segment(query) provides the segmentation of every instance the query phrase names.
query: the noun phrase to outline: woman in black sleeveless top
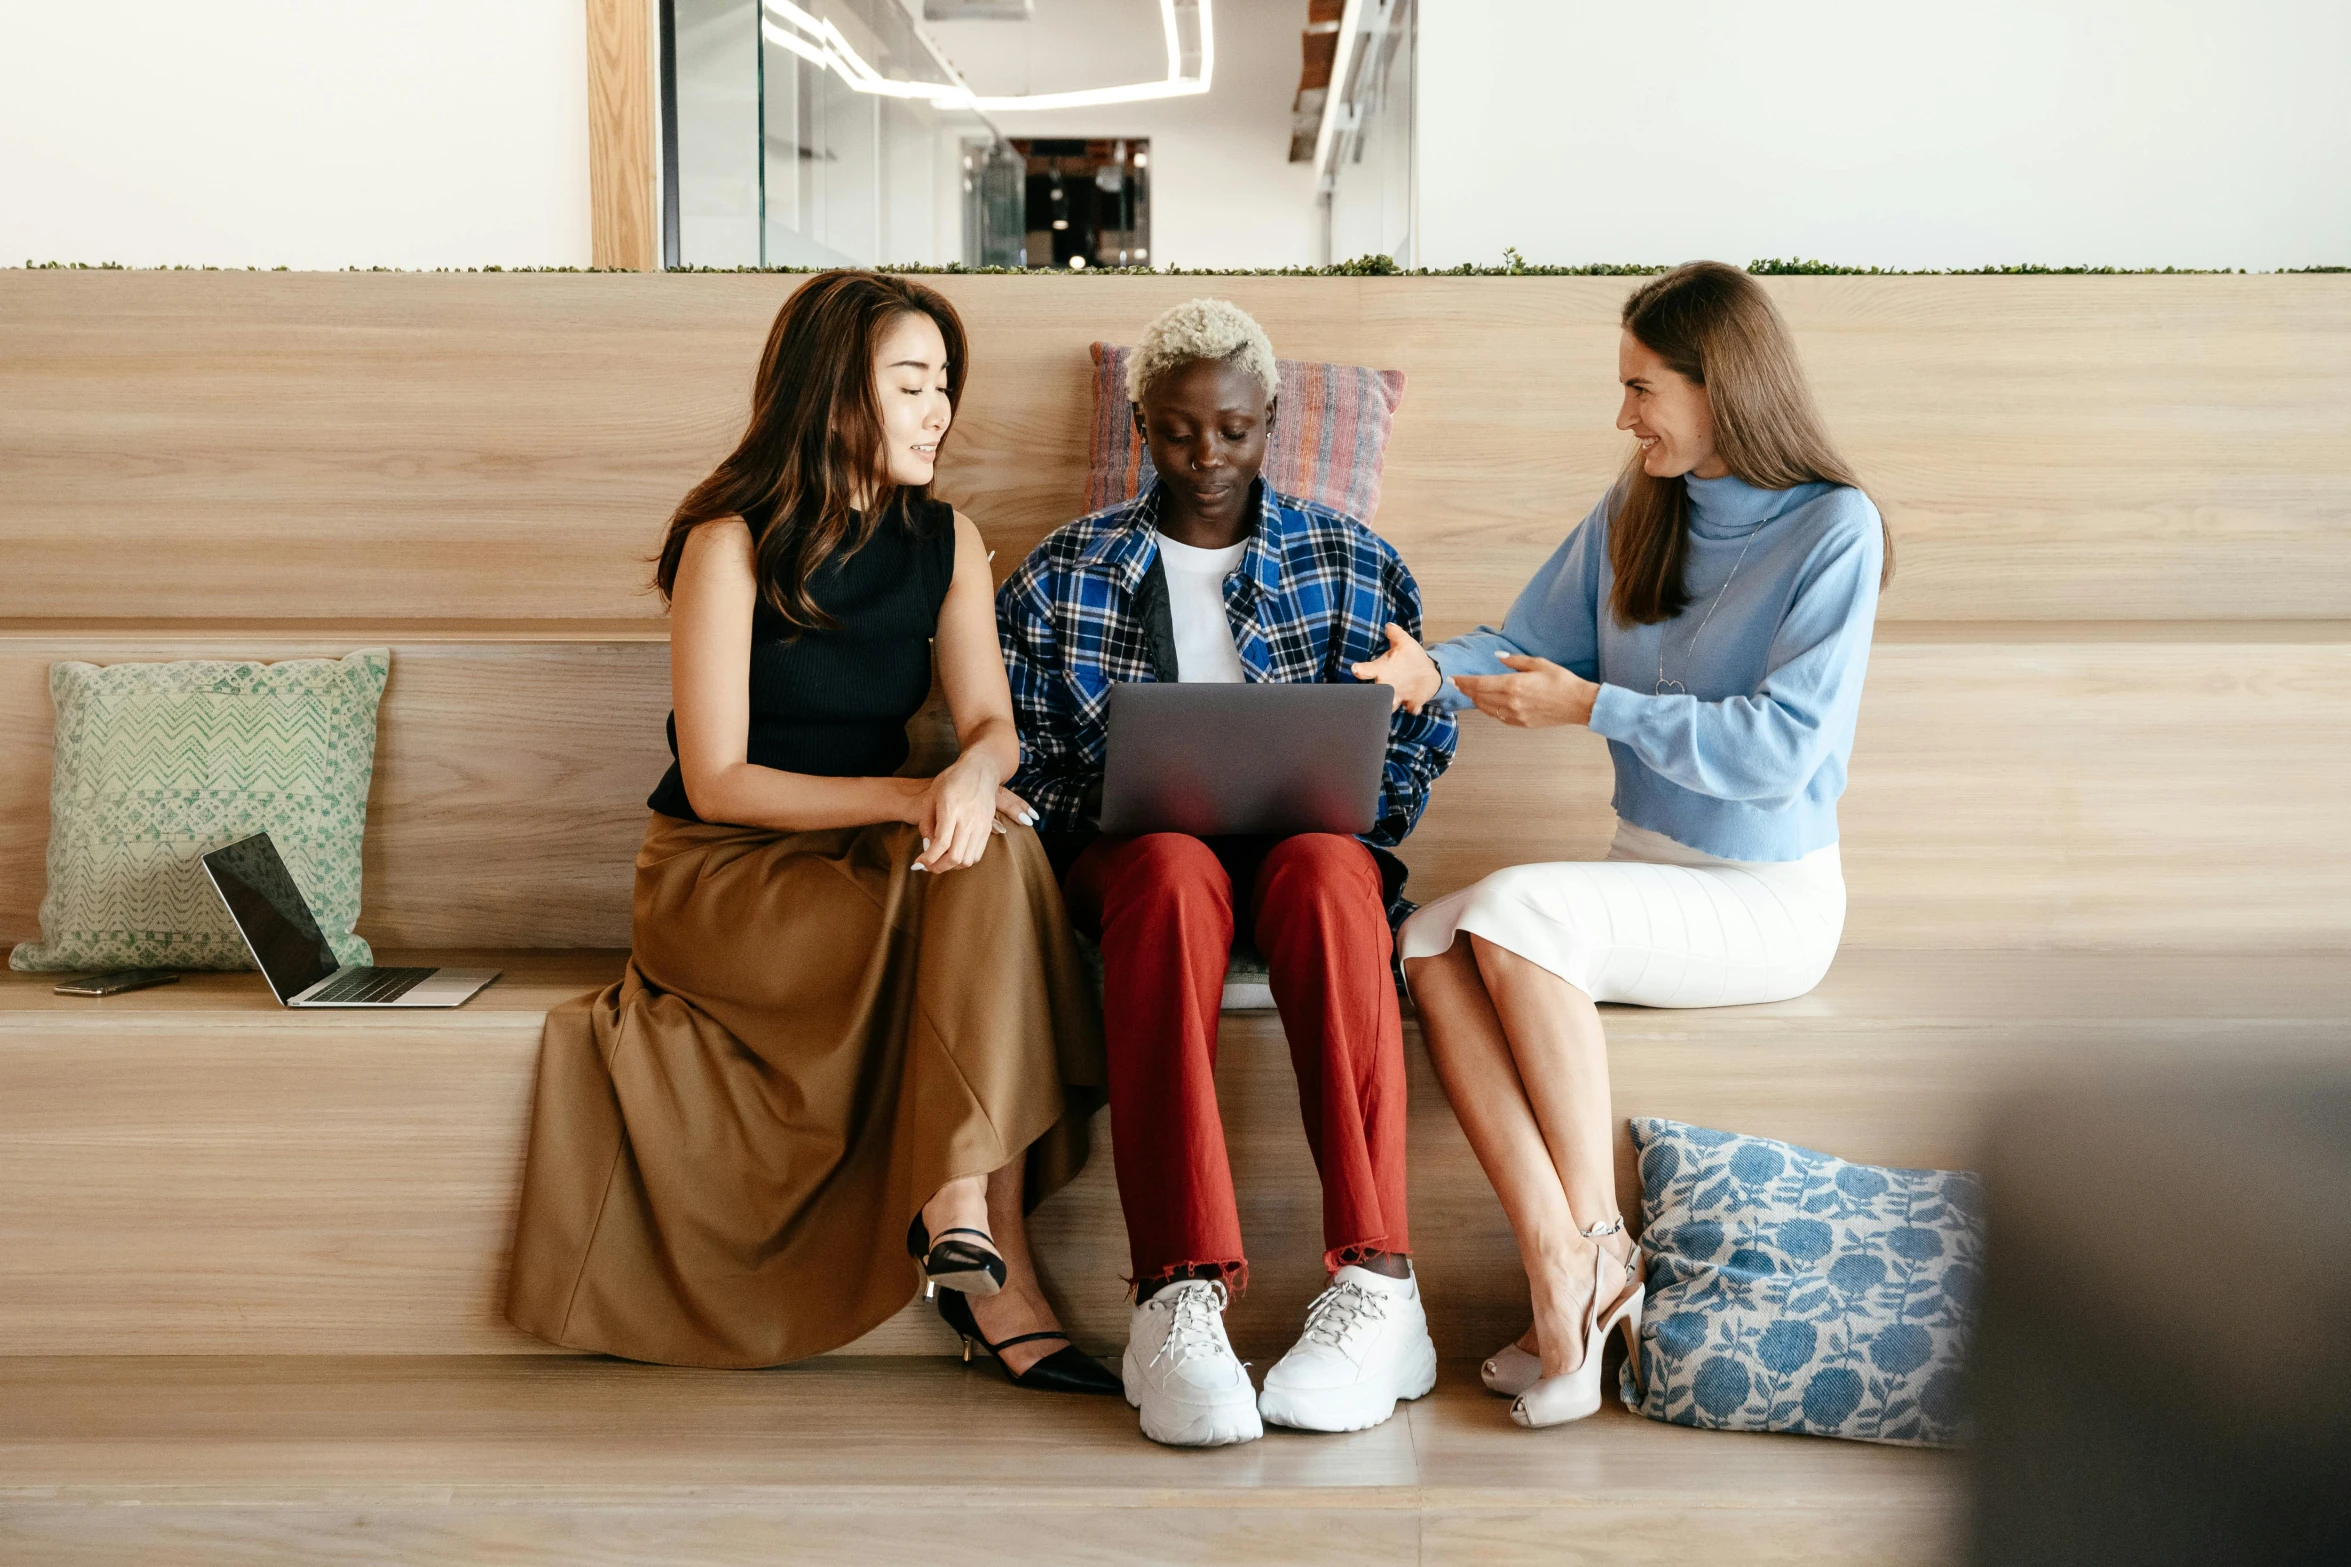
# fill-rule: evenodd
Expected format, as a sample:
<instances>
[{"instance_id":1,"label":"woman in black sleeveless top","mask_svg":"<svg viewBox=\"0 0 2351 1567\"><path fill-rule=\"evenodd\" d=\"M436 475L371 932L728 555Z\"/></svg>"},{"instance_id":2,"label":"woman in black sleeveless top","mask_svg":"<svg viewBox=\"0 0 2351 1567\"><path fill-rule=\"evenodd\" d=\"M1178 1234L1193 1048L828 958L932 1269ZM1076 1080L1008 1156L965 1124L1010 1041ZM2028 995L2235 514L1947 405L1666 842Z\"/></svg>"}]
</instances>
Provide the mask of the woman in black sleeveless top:
<instances>
[{"instance_id":1,"label":"woman in black sleeveless top","mask_svg":"<svg viewBox=\"0 0 2351 1567\"><path fill-rule=\"evenodd\" d=\"M1028 807L1000 786L1019 760L986 554L975 526L926 491L964 379L965 336L943 296L900 278L836 271L809 280L780 311L758 373L746 437L674 515L656 576L672 607L673 765L647 802L655 813L637 862L632 962L619 984L549 1015L508 1307L513 1321L552 1342L647 1360L721 1367L778 1364L848 1344L898 1312L927 1277L950 1324L1000 1348L1005 1371L1027 1385L1115 1393L1121 1383L1061 1336L1025 1249L1022 1213L1082 1167L1102 1077L1097 1019ZM938 777L907 777L907 724L931 690L934 654L960 753Z\"/></svg>"}]
</instances>

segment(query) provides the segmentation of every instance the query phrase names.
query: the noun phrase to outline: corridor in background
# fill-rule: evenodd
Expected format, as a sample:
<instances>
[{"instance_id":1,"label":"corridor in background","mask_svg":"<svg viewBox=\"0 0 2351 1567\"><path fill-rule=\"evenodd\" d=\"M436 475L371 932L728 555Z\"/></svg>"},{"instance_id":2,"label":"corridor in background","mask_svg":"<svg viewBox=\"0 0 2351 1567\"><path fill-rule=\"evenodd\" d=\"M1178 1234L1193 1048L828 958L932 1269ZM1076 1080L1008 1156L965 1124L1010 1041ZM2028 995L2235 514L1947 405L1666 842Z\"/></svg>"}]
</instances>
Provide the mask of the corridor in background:
<instances>
[{"instance_id":1,"label":"corridor in background","mask_svg":"<svg viewBox=\"0 0 2351 1567\"><path fill-rule=\"evenodd\" d=\"M1150 260L1149 145L1148 141L1057 139L1012 140L997 155L1017 159L1021 168L1021 254L1018 260L994 260L999 251L990 249L990 264L1069 269L1148 265ZM994 244L995 234L980 235L980 244Z\"/></svg>"},{"instance_id":2,"label":"corridor in background","mask_svg":"<svg viewBox=\"0 0 2351 1567\"><path fill-rule=\"evenodd\" d=\"M1287 158L1296 40L1309 0L1218 7L1206 0L659 0L661 262L670 267L949 265L1071 270L1164 265L1288 266L1310 262L1316 211L1314 171Z\"/></svg>"}]
</instances>

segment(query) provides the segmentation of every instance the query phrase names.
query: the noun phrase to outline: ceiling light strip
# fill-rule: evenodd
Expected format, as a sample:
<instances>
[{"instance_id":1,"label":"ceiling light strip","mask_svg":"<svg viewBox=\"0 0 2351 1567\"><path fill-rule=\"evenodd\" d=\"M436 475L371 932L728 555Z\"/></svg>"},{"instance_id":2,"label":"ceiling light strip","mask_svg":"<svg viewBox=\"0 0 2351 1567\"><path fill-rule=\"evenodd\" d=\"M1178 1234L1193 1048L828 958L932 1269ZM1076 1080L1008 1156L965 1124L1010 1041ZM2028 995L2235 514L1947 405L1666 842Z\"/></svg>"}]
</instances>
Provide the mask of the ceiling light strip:
<instances>
[{"instance_id":1,"label":"ceiling light strip","mask_svg":"<svg viewBox=\"0 0 2351 1567\"><path fill-rule=\"evenodd\" d=\"M1205 94L1212 85L1214 56L1212 0L1160 0L1170 74L1165 80L1056 93L1013 95L976 95L964 83L905 82L884 77L862 58L835 25L786 0L763 0L762 36L841 78L852 90L910 100L922 98L941 111L998 112L1079 108ZM1199 76L1184 77L1177 8L1186 4L1197 15L1200 51Z\"/></svg>"},{"instance_id":2,"label":"ceiling light strip","mask_svg":"<svg viewBox=\"0 0 2351 1567\"><path fill-rule=\"evenodd\" d=\"M1174 82L1182 79L1181 60L1181 48L1175 0L1161 0L1161 8L1167 64L1167 80Z\"/></svg>"}]
</instances>

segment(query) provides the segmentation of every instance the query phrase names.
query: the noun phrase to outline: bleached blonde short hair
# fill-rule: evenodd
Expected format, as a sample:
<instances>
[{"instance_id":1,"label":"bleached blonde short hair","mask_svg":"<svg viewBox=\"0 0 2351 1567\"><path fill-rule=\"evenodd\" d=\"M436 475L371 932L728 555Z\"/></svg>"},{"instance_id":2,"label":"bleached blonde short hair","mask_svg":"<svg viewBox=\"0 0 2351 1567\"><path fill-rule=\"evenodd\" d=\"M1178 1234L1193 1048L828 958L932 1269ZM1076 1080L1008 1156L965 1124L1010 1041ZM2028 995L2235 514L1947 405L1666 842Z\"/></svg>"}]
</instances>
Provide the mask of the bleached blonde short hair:
<instances>
[{"instance_id":1,"label":"bleached blonde short hair","mask_svg":"<svg viewBox=\"0 0 2351 1567\"><path fill-rule=\"evenodd\" d=\"M1279 375L1271 341L1261 325L1232 302L1211 298L1196 298L1166 310L1147 325L1126 369L1126 388L1131 401L1139 405L1148 389L1169 373L1204 359L1231 363L1260 381L1269 404L1279 394Z\"/></svg>"}]
</instances>

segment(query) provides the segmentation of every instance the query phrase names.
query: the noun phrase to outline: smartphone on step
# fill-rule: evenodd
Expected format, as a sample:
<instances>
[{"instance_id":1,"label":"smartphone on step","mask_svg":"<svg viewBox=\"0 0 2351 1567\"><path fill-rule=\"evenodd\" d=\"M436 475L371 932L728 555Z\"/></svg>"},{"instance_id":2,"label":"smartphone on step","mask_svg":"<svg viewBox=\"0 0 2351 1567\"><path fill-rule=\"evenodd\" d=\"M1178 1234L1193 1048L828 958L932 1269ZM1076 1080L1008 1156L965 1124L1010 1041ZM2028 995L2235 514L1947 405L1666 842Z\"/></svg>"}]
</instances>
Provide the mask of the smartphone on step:
<instances>
[{"instance_id":1,"label":"smartphone on step","mask_svg":"<svg viewBox=\"0 0 2351 1567\"><path fill-rule=\"evenodd\" d=\"M61 983L54 987L54 994L102 997L177 982L180 976L176 971L158 968L141 968L114 971L91 975Z\"/></svg>"}]
</instances>

